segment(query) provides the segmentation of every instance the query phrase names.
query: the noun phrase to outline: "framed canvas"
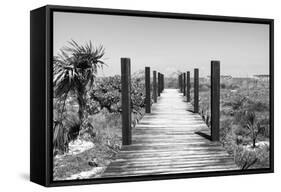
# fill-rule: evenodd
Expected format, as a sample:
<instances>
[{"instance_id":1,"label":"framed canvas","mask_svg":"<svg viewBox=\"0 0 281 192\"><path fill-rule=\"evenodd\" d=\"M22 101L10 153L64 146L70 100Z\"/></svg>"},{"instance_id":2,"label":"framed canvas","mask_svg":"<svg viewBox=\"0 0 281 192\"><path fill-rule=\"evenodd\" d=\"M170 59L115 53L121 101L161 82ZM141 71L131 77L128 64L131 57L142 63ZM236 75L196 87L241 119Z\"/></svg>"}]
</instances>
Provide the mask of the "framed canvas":
<instances>
[{"instance_id":1,"label":"framed canvas","mask_svg":"<svg viewBox=\"0 0 281 192\"><path fill-rule=\"evenodd\" d=\"M273 107L274 22L270 19L188 14L59 6L48 5L31 11L30 33L31 47L31 74L30 181L46 186L54 186L152 180L264 173L273 173L274 142Z\"/></svg>"}]
</instances>

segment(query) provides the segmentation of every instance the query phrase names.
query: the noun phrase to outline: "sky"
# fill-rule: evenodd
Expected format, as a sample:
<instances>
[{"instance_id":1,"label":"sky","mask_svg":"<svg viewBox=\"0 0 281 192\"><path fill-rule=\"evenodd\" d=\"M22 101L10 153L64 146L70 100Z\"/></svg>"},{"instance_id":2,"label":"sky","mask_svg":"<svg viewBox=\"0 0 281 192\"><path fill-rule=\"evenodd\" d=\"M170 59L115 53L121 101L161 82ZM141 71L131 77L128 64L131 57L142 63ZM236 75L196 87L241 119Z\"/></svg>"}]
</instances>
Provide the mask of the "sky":
<instances>
[{"instance_id":1,"label":"sky","mask_svg":"<svg viewBox=\"0 0 281 192\"><path fill-rule=\"evenodd\" d=\"M141 70L146 66L150 66L152 70L156 70L168 76L174 72L181 71L191 71L191 77L195 68L199 68L200 77L210 75L210 64L211 60L219 60L221 64L221 74L236 77L248 77L257 74L269 74L269 25L263 24L257 24L239 23L173 19L123 16L76 13L54 12L54 40L53 44L54 48L54 55L57 55L62 47L68 45L68 41L73 40L82 45L90 41L96 46L102 45L105 49L104 61L108 65L98 72L98 76L107 76L121 73L120 60L121 57L127 57L131 59L131 73Z\"/></svg>"}]
</instances>

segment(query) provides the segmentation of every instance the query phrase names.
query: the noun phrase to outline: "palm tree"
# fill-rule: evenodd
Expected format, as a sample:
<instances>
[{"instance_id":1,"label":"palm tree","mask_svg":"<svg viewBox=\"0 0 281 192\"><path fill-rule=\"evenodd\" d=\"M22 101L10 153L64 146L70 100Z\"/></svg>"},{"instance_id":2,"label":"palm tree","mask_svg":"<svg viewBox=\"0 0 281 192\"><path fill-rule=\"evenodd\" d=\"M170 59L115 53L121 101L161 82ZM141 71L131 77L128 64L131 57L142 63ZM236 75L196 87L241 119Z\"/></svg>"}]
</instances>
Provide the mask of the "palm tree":
<instances>
[{"instance_id":1,"label":"palm tree","mask_svg":"<svg viewBox=\"0 0 281 192\"><path fill-rule=\"evenodd\" d=\"M97 69L105 64L102 60L102 58L104 55L104 49L102 45L97 48L93 47L91 41L85 45L78 45L78 43L73 40L69 41L69 46L64 47L60 50L60 54L54 57L54 74L53 78L54 88L54 96L63 100L63 107L61 117L65 106L65 102L67 98L69 93L72 92L76 96L79 108L78 113L80 124L80 130L82 124L85 119L85 112L87 92L92 87L97 73Z\"/></svg>"}]
</instances>

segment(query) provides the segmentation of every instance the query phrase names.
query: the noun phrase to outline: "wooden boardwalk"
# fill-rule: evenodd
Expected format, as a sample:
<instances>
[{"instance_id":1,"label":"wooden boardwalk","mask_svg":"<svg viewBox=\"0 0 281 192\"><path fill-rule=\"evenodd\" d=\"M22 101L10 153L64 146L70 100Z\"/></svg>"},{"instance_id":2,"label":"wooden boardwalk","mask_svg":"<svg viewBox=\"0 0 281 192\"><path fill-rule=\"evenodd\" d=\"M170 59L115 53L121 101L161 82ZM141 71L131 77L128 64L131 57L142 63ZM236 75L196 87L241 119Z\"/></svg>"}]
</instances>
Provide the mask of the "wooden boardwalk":
<instances>
[{"instance_id":1,"label":"wooden boardwalk","mask_svg":"<svg viewBox=\"0 0 281 192\"><path fill-rule=\"evenodd\" d=\"M184 96L175 89L165 89L157 103L153 104L152 109L150 114L146 114L132 132L132 144L123 146L121 150L117 155L115 160L111 163L105 171L102 177L113 177L132 176L179 173L217 171L224 170L233 170L238 169L233 160L219 143L210 141L209 136L210 128L207 127L199 115L192 112L193 108L191 104L184 101Z\"/></svg>"}]
</instances>

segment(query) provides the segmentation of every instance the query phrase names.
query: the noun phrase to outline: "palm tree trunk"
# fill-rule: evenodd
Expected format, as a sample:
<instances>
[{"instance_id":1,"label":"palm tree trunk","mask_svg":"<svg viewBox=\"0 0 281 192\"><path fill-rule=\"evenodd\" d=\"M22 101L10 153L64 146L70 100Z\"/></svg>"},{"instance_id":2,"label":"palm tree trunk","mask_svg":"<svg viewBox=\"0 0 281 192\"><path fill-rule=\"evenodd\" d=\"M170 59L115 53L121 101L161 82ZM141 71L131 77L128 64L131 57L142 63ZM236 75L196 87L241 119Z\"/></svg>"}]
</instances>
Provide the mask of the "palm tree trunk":
<instances>
[{"instance_id":1,"label":"palm tree trunk","mask_svg":"<svg viewBox=\"0 0 281 192\"><path fill-rule=\"evenodd\" d=\"M255 134L254 127L251 128L253 128L252 133L252 145L253 143L252 147L255 148L256 147L256 143L257 135Z\"/></svg>"},{"instance_id":2,"label":"palm tree trunk","mask_svg":"<svg viewBox=\"0 0 281 192\"><path fill-rule=\"evenodd\" d=\"M77 98L79 107L78 114L79 119L80 123L80 130L81 130L83 122L84 122L85 114L85 108L86 104L85 99L85 91L82 91L79 93Z\"/></svg>"},{"instance_id":3,"label":"palm tree trunk","mask_svg":"<svg viewBox=\"0 0 281 192\"><path fill-rule=\"evenodd\" d=\"M253 148L257 147L256 146L256 138L254 138L253 141Z\"/></svg>"}]
</instances>

